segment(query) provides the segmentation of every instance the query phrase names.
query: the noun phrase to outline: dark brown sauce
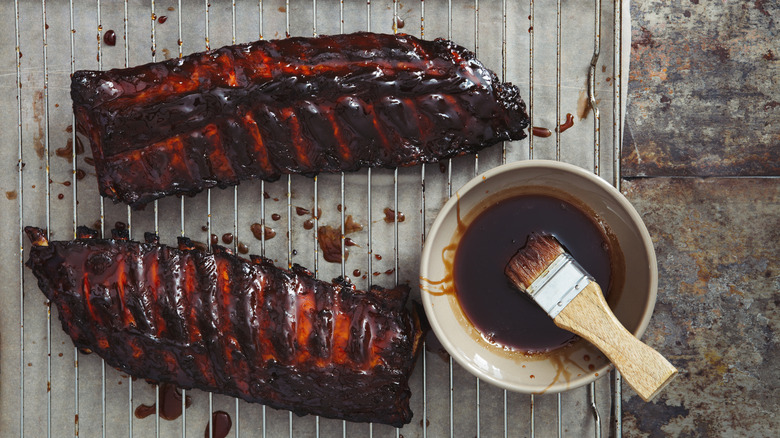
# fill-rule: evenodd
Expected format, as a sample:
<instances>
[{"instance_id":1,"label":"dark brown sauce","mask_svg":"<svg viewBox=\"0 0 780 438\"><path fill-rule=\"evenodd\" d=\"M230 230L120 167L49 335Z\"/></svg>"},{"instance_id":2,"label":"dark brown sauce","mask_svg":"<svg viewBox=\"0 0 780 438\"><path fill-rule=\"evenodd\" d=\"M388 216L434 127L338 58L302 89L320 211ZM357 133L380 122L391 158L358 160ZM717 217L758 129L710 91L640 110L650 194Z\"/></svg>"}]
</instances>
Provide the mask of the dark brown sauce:
<instances>
[{"instance_id":1,"label":"dark brown sauce","mask_svg":"<svg viewBox=\"0 0 780 438\"><path fill-rule=\"evenodd\" d=\"M464 313L490 343L532 353L546 352L568 344L576 339L575 335L554 325L552 319L528 297L511 286L503 272L506 264L516 251L525 244L528 235L532 232L554 235L570 253L596 280L604 291L609 291L611 272L611 258L609 240L602 229L577 207L563 200L548 195L522 195L503 200L487 208L472 221L461 237L456 250L453 267L455 291Z\"/></svg>"},{"instance_id":2,"label":"dark brown sauce","mask_svg":"<svg viewBox=\"0 0 780 438\"><path fill-rule=\"evenodd\" d=\"M95 163L94 159L91 157L84 157L84 162L89 165L94 167Z\"/></svg>"},{"instance_id":3,"label":"dark brown sauce","mask_svg":"<svg viewBox=\"0 0 780 438\"><path fill-rule=\"evenodd\" d=\"M566 117L566 121L558 127L558 132L561 133L572 127L574 124L574 118L572 114L567 112Z\"/></svg>"},{"instance_id":4,"label":"dark brown sauce","mask_svg":"<svg viewBox=\"0 0 780 438\"><path fill-rule=\"evenodd\" d=\"M64 199L64 194L60 193L61 194L58 194L57 198L61 200L62 199Z\"/></svg>"},{"instance_id":5,"label":"dark brown sauce","mask_svg":"<svg viewBox=\"0 0 780 438\"><path fill-rule=\"evenodd\" d=\"M221 238L224 244L230 244L233 242L234 238L234 237L232 233L224 233Z\"/></svg>"},{"instance_id":6,"label":"dark brown sauce","mask_svg":"<svg viewBox=\"0 0 780 438\"><path fill-rule=\"evenodd\" d=\"M357 246L357 243L352 239L348 237L346 238L345 239L345 246L349 247L350 246Z\"/></svg>"},{"instance_id":7,"label":"dark brown sauce","mask_svg":"<svg viewBox=\"0 0 780 438\"><path fill-rule=\"evenodd\" d=\"M309 214L311 212L307 209L302 207L296 207L296 214L299 216L301 216Z\"/></svg>"},{"instance_id":8,"label":"dark brown sauce","mask_svg":"<svg viewBox=\"0 0 780 438\"><path fill-rule=\"evenodd\" d=\"M169 17L162 15L164 16L160 16L157 21L158 21L159 24L162 24L166 22L168 18Z\"/></svg>"},{"instance_id":9,"label":"dark brown sauce","mask_svg":"<svg viewBox=\"0 0 780 438\"><path fill-rule=\"evenodd\" d=\"M207 424L204 433L204 437L209 438L210 429L211 431L211 438L225 438L228 434L232 426L232 420L229 414L223 411L217 411L212 413L212 419L211 424Z\"/></svg>"},{"instance_id":10,"label":"dark brown sauce","mask_svg":"<svg viewBox=\"0 0 780 438\"><path fill-rule=\"evenodd\" d=\"M219 242L219 237L215 234L211 234L210 239L211 245L217 245Z\"/></svg>"},{"instance_id":11,"label":"dark brown sauce","mask_svg":"<svg viewBox=\"0 0 780 438\"><path fill-rule=\"evenodd\" d=\"M549 129L541 127L537 127L535 125L532 129L532 135L544 138L549 137L553 134L552 133Z\"/></svg>"},{"instance_id":12,"label":"dark brown sauce","mask_svg":"<svg viewBox=\"0 0 780 438\"><path fill-rule=\"evenodd\" d=\"M271 219L275 221L277 221L281 219L281 215L275 213L271 215Z\"/></svg>"},{"instance_id":13,"label":"dark brown sauce","mask_svg":"<svg viewBox=\"0 0 780 438\"><path fill-rule=\"evenodd\" d=\"M115 46L116 44L116 35L114 30L109 30L104 34L103 39L104 43L109 46Z\"/></svg>"},{"instance_id":14,"label":"dark brown sauce","mask_svg":"<svg viewBox=\"0 0 780 438\"><path fill-rule=\"evenodd\" d=\"M7 191L5 192L7 200L12 200L17 199L18 195L16 190L11 190L13 191Z\"/></svg>"},{"instance_id":15,"label":"dark brown sauce","mask_svg":"<svg viewBox=\"0 0 780 438\"><path fill-rule=\"evenodd\" d=\"M375 260L382 260L382 256L378 254L376 254L373 256L377 259Z\"/></svg>"},{"instance_id":16,"label":"dark brown sauce","mask_svg":"<svg viewBox=\"0 0 780 438\"><path fill-rule=\"evenodd\" d=\"M182 412L182 395L180 390L175 386L164 382L160 387L159 393L160 407L159 405L160 418L167 420L174 420L181 416ZM136 418L142 419L155 414L157 409L155 404L149 405L141 404L135 410L135 414ZM191 397L187 396L185 401L186 407L190 407L192 403Z\"/></svg>"},{"instance_id":17,"label":"dark brown sauce","mask_svg":"<svg viewBox=\"0 0 780 438\"><path fill-rule=\"evenodd\" d=\"M389 269L385 271L386 276L387 275L390 275L394 273L395 271L395 269Z\"/></svg>"},{"instance_id":18,"label":"dark brown sauce","mask_svg":"<svg viewBox=\"0 0 780 438\"><path fill-rule=\"evenodd\" d=\"M77 180L81 180L86 177L86 173L85 171L81 169L77 169L76 172L76 178Z\"/></svg>"},{"instance_id":19,"label":"dark brown sauce","mask_svg":"<svg viewBox=\"0 0 780 438\"><path fill-rule=\"evenodd\" d=\"M338 212L343 212L341 211L345 208L341 205L343 204L338 204L337 207L336 206Z\"/></svg>"},{"instance_id":20,"label":"dark brown sauce","mask_svg":"<svg viewBox=\"0 0 780 438\"><path fill-rule=\"evenodd\" d=\"M270 197L270 196L267 192L263 192L263 198L265 199L269 199Z\"/></svg>"},{"instance_id":21,"label":"dark brown sauce","mask_svg":"<svg viewBox=\"0 0 780 438\"><path fill-rule=\"evenodd\" d=\"M238 252L241 254L247 254L249 253L249 249L247 245L246 246L243 242L239 242L237 246Z\"/></svg>"},{"instance_id":22,"label":"dark brown sauce","mask_svg":"<svg viewBox=\"0 0 780 438\"><path fill-rule=\"evenodd\" d=\"M360 277L362 274L360 270L359 269L355 269L353 272L353 276L356 277Z\"/></svg>"},{"instance_id":23,"label":"dark brown sauce","mask_svg":"<svg viewBox=\"0 0 780 438\"><path fill-rule=\"evenodd\" d=\"M405 22L401 17L397 17L395 22L396 26L396 29L401 29L405 27Z\"/></svg>"},{"instance_id":24,"label":"dark brown sauce","mask_svg":"<svg viewBox=\"0 0 780 438\"><path fill-rule=\"evenodd\" d=\"M305 221L304 220L303 227L304 229L309 230L313 229L314 225L314 224L313 220L309 219Z\"/></svg>"}]
</instances>

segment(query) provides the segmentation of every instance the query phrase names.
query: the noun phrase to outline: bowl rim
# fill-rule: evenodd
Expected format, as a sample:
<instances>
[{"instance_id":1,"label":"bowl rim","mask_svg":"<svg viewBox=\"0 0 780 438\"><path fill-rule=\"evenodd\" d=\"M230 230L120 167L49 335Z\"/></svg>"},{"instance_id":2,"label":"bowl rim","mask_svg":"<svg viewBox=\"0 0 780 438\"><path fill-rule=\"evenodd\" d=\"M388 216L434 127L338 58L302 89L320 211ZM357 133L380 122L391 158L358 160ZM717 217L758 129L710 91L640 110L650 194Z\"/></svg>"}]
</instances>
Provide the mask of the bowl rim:
<instances>
[{"instance_id":1,"label":"bowl rim","mask_svg":"<svg viewBox=\"0 0 780 438\"><path fill-rule=\"evenodd\" d=\"M618 189L596 174L575 165L559 161L536 159L530 159L503 164L490 169L474 177L456 191L440 209L427 234L426 241L421 254L419 275L421 280L428 277L429 267L433 260L432 255L434 238L450 215L456 210L456 204L461 197L489 179L505 173L520 171L524 169L548 169L570 173L588 180L600 188L621 206L635 226L643 245L649 268L649 279L647 303L637 327L632 332L637 338L641 338L648 326L656 304L658 275L656 256L652 239L644 222L634 207ZM566 382L554 382L549 385L520 385L502 380L482 371L461 355L437 320L432 302L433 296L424 290L424 285L420 284L421 299L430 326L445 349L459 364L472 374L501 388L517 392L533 394L562 392L577 388L592 382L605 375L614 366L608 362L603 366L593 369L579 377L573 377ZM469 215L467 210L462 217Z\"/></svg>"}]
</instances>

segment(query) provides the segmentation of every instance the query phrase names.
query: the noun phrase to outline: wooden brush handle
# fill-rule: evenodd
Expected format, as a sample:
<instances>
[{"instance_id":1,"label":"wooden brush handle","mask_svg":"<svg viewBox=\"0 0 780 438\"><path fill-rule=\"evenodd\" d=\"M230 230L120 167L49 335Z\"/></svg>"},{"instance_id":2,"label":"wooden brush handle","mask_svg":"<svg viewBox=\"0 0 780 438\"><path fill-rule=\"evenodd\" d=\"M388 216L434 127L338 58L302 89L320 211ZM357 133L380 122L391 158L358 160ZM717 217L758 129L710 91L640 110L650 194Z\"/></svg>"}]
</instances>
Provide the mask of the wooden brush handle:
<instances>
[{"instance_id":1,"label":"wooden brush handle","mask_svg":"<svg viewBox=\"0 0 780 438\"><path fill-rule=\"evenodd\" d=\"M647 402L651 399L672 380L677 373L677 369L659 353L639 340L620 323L609 308L598 285L591 281L553 320L558 326L585 338L605 354L621 373L626 382Z\"/></svg>"}]
</instances>

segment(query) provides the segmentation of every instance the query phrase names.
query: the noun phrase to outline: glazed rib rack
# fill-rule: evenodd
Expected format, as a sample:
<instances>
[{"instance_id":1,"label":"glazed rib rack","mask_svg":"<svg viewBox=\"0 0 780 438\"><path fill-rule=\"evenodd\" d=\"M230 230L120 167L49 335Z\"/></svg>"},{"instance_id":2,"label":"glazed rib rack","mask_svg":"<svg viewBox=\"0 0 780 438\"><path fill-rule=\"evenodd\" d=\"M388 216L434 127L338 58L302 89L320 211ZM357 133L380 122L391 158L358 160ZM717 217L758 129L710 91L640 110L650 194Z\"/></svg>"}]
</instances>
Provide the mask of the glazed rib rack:
<instances>
[{"instance_id":1,"label":"glazed rib rack","mask_svg":"<svg viewBox=\"0 0 780 438\"><path fill-rule=\"evenodd\" d=\"M315 0L239 0L219 2L204 0L15 0L0 8L0 31L9 43L0 48L0 85L6 90L0 102L6 129L1 132L4 162L18 165L0 176L6 191L5 224L16 224L17 239L4 239L6 291L0 348L1 436L203 436L213 412L226 412L233 422L228 436L402 436L407 437L473 436L599 436L609 433L621 436L620 378L612 374L587 387L564 394L523 395L507 392L478 381L441 352L431 337L411 377L413 422L402 429L300 416L227 397L193 390L183 393L193 401L177 419L165 420L158 415L162 390L107 366L97 356L80 353L59 326L56 314L38 291L31 273L23 267L30 248L22 229L26 224L49 229L51 240L73 239L78 225L94 226L105 235L120 222L137 241L150 231L172 246L180 235L209 244L215 234L221 245L270 257L281 268L298 262L326 281L341 275L349 275L360 289L408 283L415 289L418 262L427 229L447 197L473 176L505 162L533 158L560 159L596 172L618 185L621 107L622 40L630 34L621 24L624 3L487 0L333 1ZM403 32L426 39L445 37L470 50L503 81L515 83L527 104L532 125L550 129L553 135L499 144L474 155L434 164L397 169L365 169L354 173L323 175L313 178L283 175L277 182L250 182L225 189L211 189L191 198L171 197L155 201L139 212L99 197L87 143L75 132L69 92L70 73L82 69L99 70L144 64L232 44L265 39L358 32ZM316 238L329 227L341 238L342 263L326 262ZM134 410L141 404L155 406L153 415L140 420ZM571 112L575 125L562 133L555 130Z\"/></svg>"}]
</instances>

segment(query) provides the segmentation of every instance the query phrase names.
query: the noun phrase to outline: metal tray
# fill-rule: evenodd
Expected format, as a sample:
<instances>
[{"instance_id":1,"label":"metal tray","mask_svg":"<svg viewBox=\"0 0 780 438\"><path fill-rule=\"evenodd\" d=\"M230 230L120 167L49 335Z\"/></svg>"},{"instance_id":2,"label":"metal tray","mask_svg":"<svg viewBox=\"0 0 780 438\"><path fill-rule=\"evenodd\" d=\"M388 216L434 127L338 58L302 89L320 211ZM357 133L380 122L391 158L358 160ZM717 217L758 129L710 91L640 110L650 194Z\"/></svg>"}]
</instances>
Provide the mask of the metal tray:
<instances>
[{"instance_id":1,"label":"metal tray","mask_svg":"<svg viewBox=\"0 0 780 438\"><path fill-rule=\"evenodd\" d=\"M628 2L472 0L366 1L313 0L265 1L18 0L0 3L0 102L2 181L6 198L0 213L7 230L0 247L4 308L0 315L0 436L203 436L212 411L229 412L234 424L228 436L435 436L582 436L621 435L620 378L613 373L590 386L562 394L525 395L506 392L479 381L438 352L431 341L412 376L414 421L401 429L294 415L218 395L186 390L194 402L181 418L169 422L156 415L140 420L133 415L138 404L153 404L160 394L156 387L107 367L98 356L78 353L64 331L24 264L29 246L21 230L24 225L46 226L54 239L73 239L76 225L96 225L107 233L117 221L128 223L132 236L155 230L170 244L181 234L206 242L210 234L231 233L254 253L266 254L282 266L296 261L325 279L347 274L361 287L406 282L416 288L420 252L428 226L451 193L475 175L507 161L535 158L560 159L592 170L618 186L621 128L625 102L620 86L627 78ZM294 176L272 183L248 182L233 189L209 191L192 198L166 198L139 212L103 201L97 193L93 169L84 160L91 152L76 156L68 75L78 69L103 69L135 65L239 42L297 35L328 34L361 30L408 33L426 38L447 37L476 52L481 60L504 79L519 85L535 126L551 128L553 136L497 145L479 154L440 164L393 170L365 170L344 175ZM365 228L346 236L355 243L345 264L326 263L316 244L317 225L340 226L350 214ZM266 224L276 230L276 238L260 241L249 232L252 223ZM322 212L312 230L303 226L312 215L297 215L296 207ZM575 125L559 135L554 129L571 112ZM385 222L385 208L404 213L405 221ZM105 45L103 36L110 30L116 34L116 46Z\"/></svg>"}]
</instances>

